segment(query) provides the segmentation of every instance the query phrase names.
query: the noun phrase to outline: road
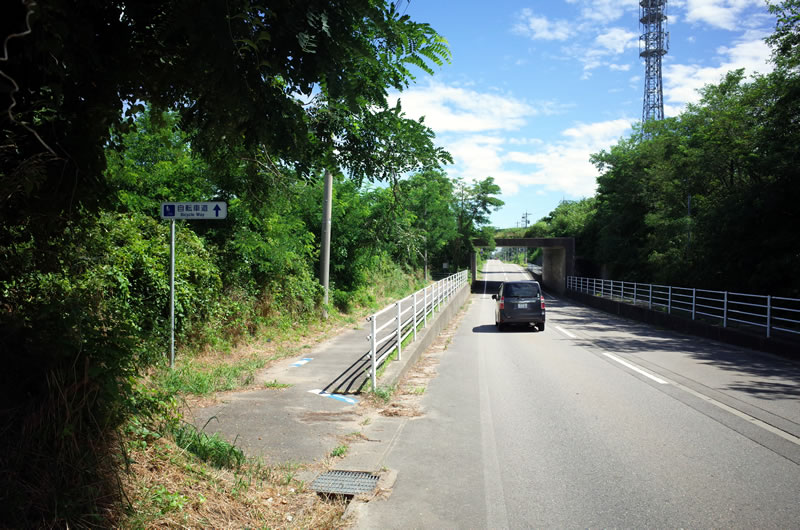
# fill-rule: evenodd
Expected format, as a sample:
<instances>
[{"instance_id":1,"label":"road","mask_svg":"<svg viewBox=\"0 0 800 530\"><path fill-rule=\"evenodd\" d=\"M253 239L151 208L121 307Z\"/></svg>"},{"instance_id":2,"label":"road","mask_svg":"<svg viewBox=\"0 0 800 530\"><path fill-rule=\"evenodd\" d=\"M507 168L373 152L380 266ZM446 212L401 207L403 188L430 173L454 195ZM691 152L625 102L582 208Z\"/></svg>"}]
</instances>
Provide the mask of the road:
<instances>
[{"instance_id":1,"label":"road","mask_svg":"<svg viewBox=\"0 0 800 530\"><path fill-rule=\"evenodd\" d=\"M399 472L389 500L368 502L356 525L361 528L561 528L595 527L800 528L800 366L774 357L631 323L548 295L547 331L512 330L500 333L495 328L491 295L476 294L422 399L424 416L407 422L385 459L386 466ZM520 279L523 275L518 267L489 260L484 271L488 280Z\"/></svg>"}]
</instances>

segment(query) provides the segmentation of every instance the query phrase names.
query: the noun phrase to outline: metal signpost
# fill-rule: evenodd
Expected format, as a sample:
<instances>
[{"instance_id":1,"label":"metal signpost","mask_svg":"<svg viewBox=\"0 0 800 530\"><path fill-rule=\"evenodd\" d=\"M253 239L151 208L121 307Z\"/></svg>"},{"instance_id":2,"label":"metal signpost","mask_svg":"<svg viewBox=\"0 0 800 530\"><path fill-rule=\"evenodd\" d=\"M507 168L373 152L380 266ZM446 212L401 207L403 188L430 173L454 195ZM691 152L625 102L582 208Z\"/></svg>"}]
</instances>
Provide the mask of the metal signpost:
<instances>
[{"instance_id":1,"label":"metal signpost","mask_svg":"<svg viewBox=\"0 0 800 530\"><path fill-rule=\"evenodd\" d=\"M196 220L221 220L227 218L227 203L223 201L213 202L161 202L160 213L161 218L170 220L170 368L174 368L174 333L175 329L174 310L175 288L174 282L175 276L175 219Z\"/></svg>"}]
</instances>

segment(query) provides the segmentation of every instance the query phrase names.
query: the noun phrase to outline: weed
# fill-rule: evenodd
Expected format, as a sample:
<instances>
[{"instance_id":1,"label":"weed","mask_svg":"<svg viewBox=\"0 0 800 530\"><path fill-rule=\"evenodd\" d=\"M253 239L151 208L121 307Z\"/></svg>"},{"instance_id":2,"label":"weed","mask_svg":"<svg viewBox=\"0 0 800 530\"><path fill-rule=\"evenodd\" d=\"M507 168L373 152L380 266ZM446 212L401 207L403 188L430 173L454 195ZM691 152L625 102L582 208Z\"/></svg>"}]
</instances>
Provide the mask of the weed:
<instances>
[{"instance_id":1,"label":"weed","mask_svg":"<svg viewBox=\"0 0 800 530\"><path fill-rule=\"evenodd\" d=\"M163 372L159 380L160 385L164 391L174 394L179 393L184 393L200 395L207 395L214 392L230 390L251 384L254 380L254 373L265 366L267 360L255 356L230 365L224 364L209 368L202 366L198 366L191 362L174 370Z\"/></svg>"},{"instance_id":2,"label":"weed","mask_svg":"<svg viewBox=\"0 0 800 530\"><path fill-rule=\"evenodd\" d=\"M178 493L172 493L167 490L165 486L159 484L152 489L150 493L152 505L153 504L157 506L161 515L175 511L181 511L188 500L186 496Z\"/></svg>"},{"instance_id":3,"label":"weed","mask_svg":"<svg viewBox=\"0 0 800 530\"><path fill-rule=\"evenodd\" d=\"M346 445L340 445L333 449L331 453L331 457L342 457L346 454L348 450L348 446Z\"/></svg>"},{"instance_id":4,"label":"weed","mask_svg":"<svg viewBox=\"0 0 800 530\"><path fill-rule=\"evenodd\" d=\"M388 403L393 395L395 388L394 386L385 387L379 386L371 393L378 398L380 398L383 402Z\"/></svg>"},{"instance_id":5,"label":"weed","mask_svg":"<svg viewBox=\"0 0 800 530\"><path fill-rule=\"evenodd\" d=\"M274 381L269 381L264 383L264 387L266 388L281 389L288 388L292 386L291 384L277 382L277 380L272 380Z\"/></svg>"},{"instance_id":6,"label":"weed","mask_svg":"<svg viewBox=\"0 0 800 530\"><path fill-rule=\"evenodd\" d=\"M216 433L209 436L189 423L185 423L173 428L172 432L176 445L192 453L204 461L218 468L238 469L245 460L245 455L241 449L223 439Z\"/></svg>"}]
</instances>

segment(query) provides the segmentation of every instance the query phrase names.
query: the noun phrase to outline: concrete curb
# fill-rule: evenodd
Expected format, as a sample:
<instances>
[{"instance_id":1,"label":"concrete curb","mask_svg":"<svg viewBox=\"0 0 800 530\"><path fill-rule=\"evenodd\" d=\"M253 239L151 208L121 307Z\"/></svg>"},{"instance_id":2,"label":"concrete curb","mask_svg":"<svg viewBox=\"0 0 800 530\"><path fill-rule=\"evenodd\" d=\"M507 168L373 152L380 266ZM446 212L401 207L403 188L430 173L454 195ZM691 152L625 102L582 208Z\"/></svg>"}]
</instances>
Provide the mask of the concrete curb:
<instances>
[{"instance_id":1,"label":"concrete curb","mask_svg":"<svg viewBox=\"0 0 800 530\"><path fill-rule=\"evenodd\" d=\"M440 312L436 314L432 323L429 318L428 326L417 332L417 340L402 350L401 360L392 361L378 380L378 386L395 386L416 362L422 354L431 345L434 340L448 324L470 297L470 287L467 283L456 293L445 308Z\"/></svg>"}]
</instances>

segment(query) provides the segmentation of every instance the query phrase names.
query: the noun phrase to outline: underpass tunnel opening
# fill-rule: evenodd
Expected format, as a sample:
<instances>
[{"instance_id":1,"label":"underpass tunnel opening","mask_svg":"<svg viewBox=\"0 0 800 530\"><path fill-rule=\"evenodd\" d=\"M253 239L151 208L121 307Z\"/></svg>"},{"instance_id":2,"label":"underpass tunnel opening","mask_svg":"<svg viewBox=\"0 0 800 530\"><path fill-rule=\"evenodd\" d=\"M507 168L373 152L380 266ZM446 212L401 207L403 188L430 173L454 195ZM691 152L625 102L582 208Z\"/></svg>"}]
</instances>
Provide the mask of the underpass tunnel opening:
<instances>
[{"instance_id":1,"label":"underpass tunnel opening","mask_svg":"<svg viewBox=\"0 0 800 530\"><path fill-rule=\"evenodd\" d=\"M482 240L473 241L477 252L481 252L484 259L499 259L505 263L524 263L532 277L541 283L544 288L552 292L562 294L566 289L567 276L574 275L575 262L574 238L513 238L513 239L495 239L495 249L490 253ZM478 281L477 254L473 253L471 263L474 292L488 292L499 287L503 280L503 270L499 271L483 272L483 278Z\"/></svg>"}]
</instances>

